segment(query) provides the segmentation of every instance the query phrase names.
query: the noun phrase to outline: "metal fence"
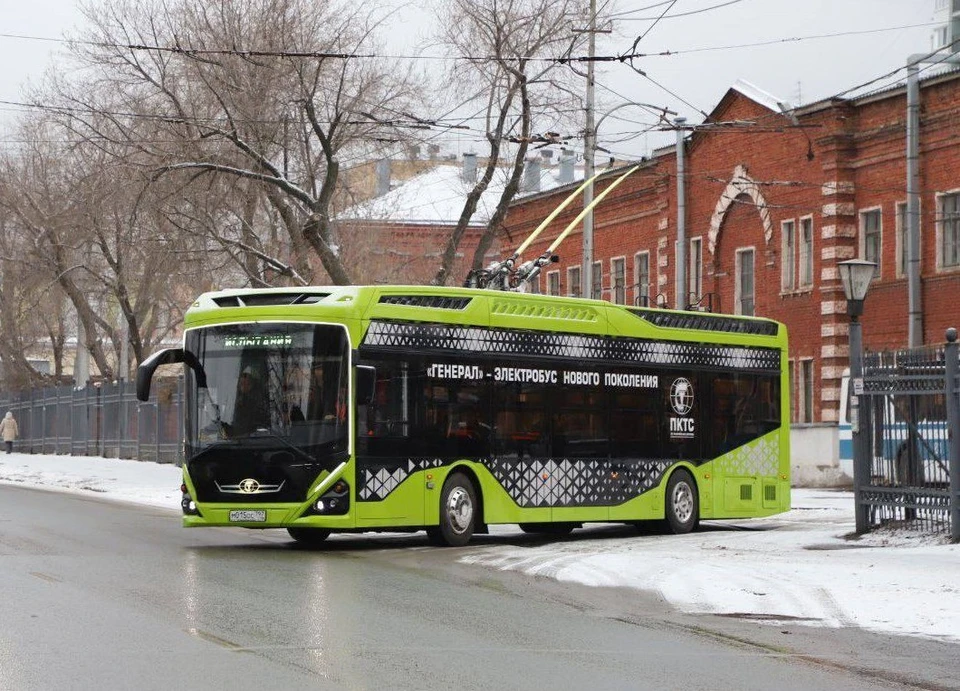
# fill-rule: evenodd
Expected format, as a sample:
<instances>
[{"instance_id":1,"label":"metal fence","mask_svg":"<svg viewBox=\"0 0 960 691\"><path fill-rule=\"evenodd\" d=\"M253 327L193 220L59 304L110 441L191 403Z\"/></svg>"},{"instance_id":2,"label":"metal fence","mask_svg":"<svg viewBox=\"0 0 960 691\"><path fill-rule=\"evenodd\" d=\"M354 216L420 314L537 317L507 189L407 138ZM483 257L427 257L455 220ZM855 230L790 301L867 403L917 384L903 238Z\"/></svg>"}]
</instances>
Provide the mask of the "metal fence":
<instances>
[{"instance_id":1,"label":"metal fence","mask_svg":"<svg viewBox=\"0 0 960 691\"><path fill-rule=\"evenodd\" d=\"M868 530L883 525L900 526L924 532L949 534L953 541L960 541L960 392L958 352L955 329L950 329L944 346L865 354L862 389L860 396L861 473L856 500L859 510L866 512Z\"/></svg>"},{"instance_id":2,"label":"metal fence","mask_svg":"<svg viewBox=\"0 0 960 691\"><path fill-rule=\"evenodd\" d=\"M69 386L50 387L15 393L0 393L0 416L10 410L18 421L19 437L15 444L15 450L30 453L84 455L143 460L178 464L182 463L182 442L183 434L181 408L183 399L182 378L154 381L149 402L137 401L134 382L124 382L88 386L79 390Z\"/></svg>"}]
</instances>

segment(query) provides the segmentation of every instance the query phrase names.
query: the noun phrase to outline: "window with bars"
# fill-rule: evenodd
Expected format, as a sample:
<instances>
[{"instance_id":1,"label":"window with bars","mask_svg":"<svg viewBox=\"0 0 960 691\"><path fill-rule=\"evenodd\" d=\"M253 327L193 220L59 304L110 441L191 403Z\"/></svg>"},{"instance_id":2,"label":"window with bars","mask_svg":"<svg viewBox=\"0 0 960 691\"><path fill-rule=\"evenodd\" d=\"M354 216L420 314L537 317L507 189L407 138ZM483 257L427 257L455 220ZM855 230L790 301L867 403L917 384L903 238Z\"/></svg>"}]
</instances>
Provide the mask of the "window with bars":
<instances>
[{"instance_id":1,"label":"window with bars","mask_svg":"<svg viewBox=\"0 0 960 691\"><path fill-rule=\"evenodd\" d=\"M612 299L615 304L626 304L626 285L625 262L625 258L615 258L611 260Z\"/></svg>"}]
</instances>

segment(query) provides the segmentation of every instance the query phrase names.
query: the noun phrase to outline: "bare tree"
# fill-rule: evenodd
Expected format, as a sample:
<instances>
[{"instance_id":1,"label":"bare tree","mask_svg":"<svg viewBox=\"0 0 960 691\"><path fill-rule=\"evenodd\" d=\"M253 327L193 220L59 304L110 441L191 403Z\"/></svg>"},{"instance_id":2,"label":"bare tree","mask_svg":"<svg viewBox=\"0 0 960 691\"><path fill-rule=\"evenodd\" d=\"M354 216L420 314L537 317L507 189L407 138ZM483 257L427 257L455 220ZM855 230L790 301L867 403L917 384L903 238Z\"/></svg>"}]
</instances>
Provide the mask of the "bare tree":
<instances>
[{"instance_id":1,"label":"bare tree","mask_svg":"<svg viewBox=\"0 0 960 691\"><path fill-rule=\"evenodd\" d=\"M310 281L314 257L334 283L350 283L350 269L342 260L343 241L331 220L342 157L369 155L379 139L399 137L394 114L408 109L418 91L410 75L376 55L377 17L366 2L335 0L243 0L212 4L203 0L108 0L85 10L93 28L86 37L93 43L77 44L81 63L100 72L100 87L64 92L76 136L126 144L159 176L182 174L195 186L210 176L248 181L246 187L234 186L237 236L210 235L216 244L230 244L249 276L258 262ZM263 240L263 224L277 223L285 231L287 251L282 254ZM150 118L155 134L145 139L136 119Z\"/></svg>"},{"instance_id":2,"label":"bare tree","mask_svg":"<svg viewBox=\"0 0 960 691\"><path fill-rule=\"evenodd\" d=\"M474 56L474 60L456 60L450 78L452 84L480 85L479 98L484 100L485 137L487 144L485 168L466 199L461 215L449 238L433 283L443 284L448 280L460 243L475 212L480 198L503 165L504 143L509 139L517 145L505 173L507 178L496 207L474 253L472 268L479 268L505 216L509 205L519 190L526 155L531 142L534 116L555 125L565 104L575 100L569 86L571 73L556 62L542 58L560 58L570 53L580 39L572 31L576 19L582 19L583 3L575 0L444 0L439 6L442 44L455 56Z\"/></svg>"}]
</instances>

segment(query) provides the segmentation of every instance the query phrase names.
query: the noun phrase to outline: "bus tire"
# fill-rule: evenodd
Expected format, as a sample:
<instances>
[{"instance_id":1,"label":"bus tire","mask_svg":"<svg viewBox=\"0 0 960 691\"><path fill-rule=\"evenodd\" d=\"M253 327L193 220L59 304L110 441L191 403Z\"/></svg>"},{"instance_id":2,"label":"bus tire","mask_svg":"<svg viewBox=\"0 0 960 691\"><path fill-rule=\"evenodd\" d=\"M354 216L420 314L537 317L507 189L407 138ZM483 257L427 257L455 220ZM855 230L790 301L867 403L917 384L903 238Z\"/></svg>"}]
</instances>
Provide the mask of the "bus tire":
<instances>
[{"instance_id":1,"label":"bus tire","mask_svg":"<svg viewBox=\"0 0 960 691\"><path fill-rule=\"evenodd\" d=\"M445 546L465 546L473 535L477 522L478 502L475 488L467 476L459 472L454 472L447 479L441 492L439 525L437 530L428 530L428 536Z\"/></svg>"},{"instance_id":2,"label":"bus tire","mask_svg":"<svg viewBox=\"0 0 960 691\"><path fill-rule=\"evenodd\" d=\"M686 469L680 468L671 474L666 487L665 500L665 518L664 523L668 532L675 534L684 534L693 531L699 523L699 502L697 486L691 474Z\"/></svg>"},{"instance_id":3,"label":"bus tire","mask_svg":"<svg viewBox=\"0 0 960 691\"><path fill-rule=\"evenodd\" d=\"M292 527L287 529L288 534L299 544L308 547L316 547L320 545L330 536L331 531L317 528L296 528Z\"/></svg>"}]
</instances>

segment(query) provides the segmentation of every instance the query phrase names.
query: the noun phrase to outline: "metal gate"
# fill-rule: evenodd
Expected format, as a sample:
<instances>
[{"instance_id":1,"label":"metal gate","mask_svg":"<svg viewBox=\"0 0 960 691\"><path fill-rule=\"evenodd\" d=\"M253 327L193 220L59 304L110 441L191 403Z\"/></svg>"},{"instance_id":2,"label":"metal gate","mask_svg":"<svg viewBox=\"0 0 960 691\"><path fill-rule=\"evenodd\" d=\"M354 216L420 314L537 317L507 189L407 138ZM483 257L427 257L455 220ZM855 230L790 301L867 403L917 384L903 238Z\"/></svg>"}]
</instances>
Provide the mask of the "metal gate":
<instances>
[{"instance_id":1,"label":"metal gate","mask_svg":"<svg viewBox=\"0 0 960 691\"><path fill-rule=\"evenodd\" d=\"M867 531L879 526L903 527L927 533L948 533L954 541L960 541L960 386L958 380L958 348L955 329L949 329L945 346L864 354L862 383L854 383L854 395L859 395L859 438L855 442L855 471L858 475L856 505Z\"/></svg>"}]
</instances>

